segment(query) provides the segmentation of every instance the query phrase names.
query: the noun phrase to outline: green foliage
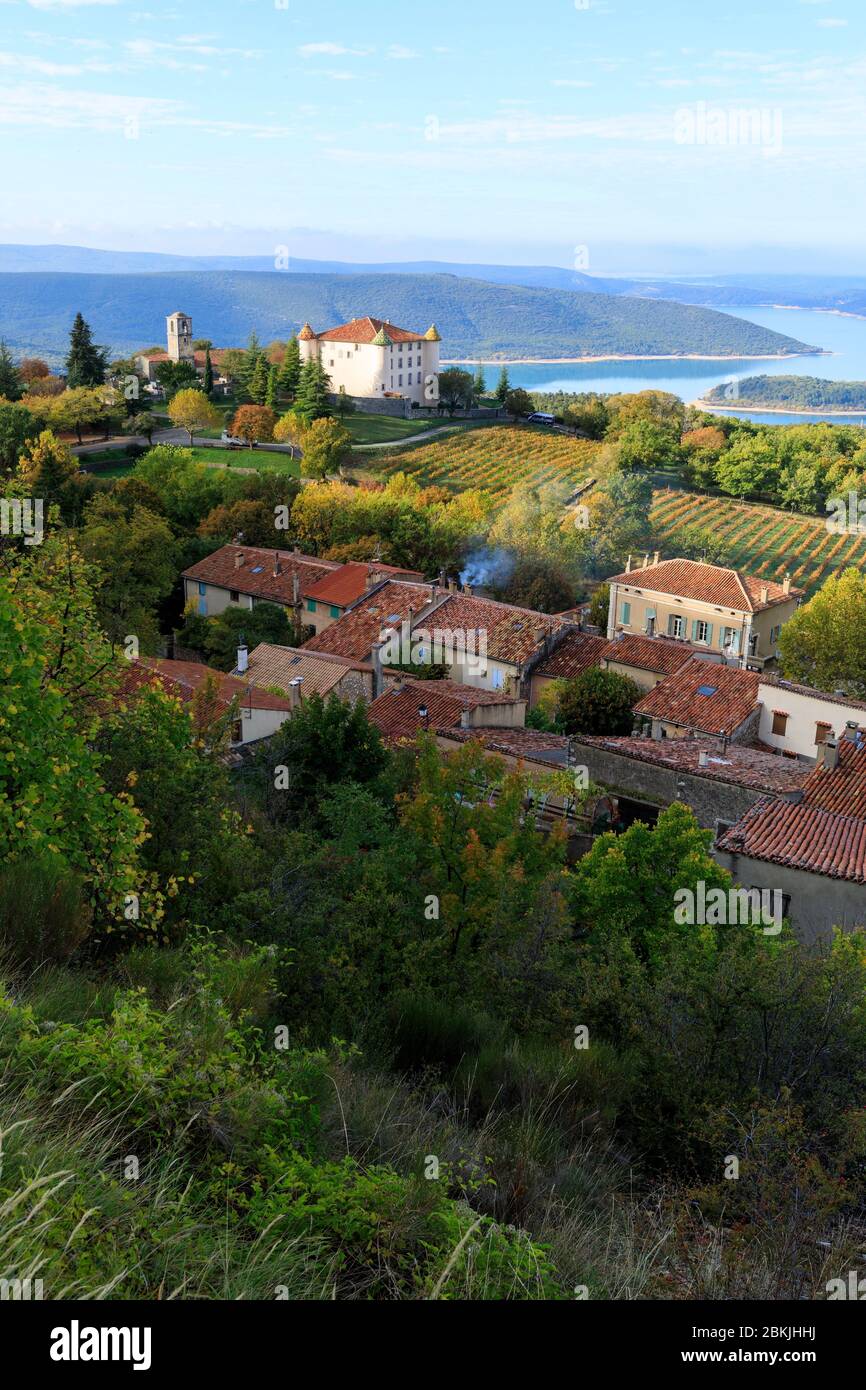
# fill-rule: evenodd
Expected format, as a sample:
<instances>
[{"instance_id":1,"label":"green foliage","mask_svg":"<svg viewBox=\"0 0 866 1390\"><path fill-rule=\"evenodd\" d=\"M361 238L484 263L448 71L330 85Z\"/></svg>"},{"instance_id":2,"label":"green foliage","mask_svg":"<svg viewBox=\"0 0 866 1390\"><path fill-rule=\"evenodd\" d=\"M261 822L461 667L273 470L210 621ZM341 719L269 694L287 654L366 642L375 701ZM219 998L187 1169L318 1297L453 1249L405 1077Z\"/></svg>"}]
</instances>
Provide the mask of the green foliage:
<instances>
[{"instance_id":1,"label":"green foliage","mask_svg":"<svg viewBox=\"0 0 866 1390\"><path fill-rule=\"evenodd\" d=\"M319 357L311 357L302 367L295 396L294 411L308 423L318 419L328 417L331 413L330 399L331 381Z\"/></svg>"},{"instance_id":2,"label":"green foliage","mask_svg":"<svg viewBox=\"0 0 866 1390\"><path fill-rule=\"evenodd\" d=\"M290 610L278 604L258 603L250 610L229 605L221 614L205 619L189 609L179 634L180 646L201 652L207 664L226 672L233 670L237 662L237 650L242 638L250 651L262 641L283 646L297 646L303 634L295 627Z\"/></svg>"},{"instance_id":3,"label":"green foliage","mask_svg":"<svg viewBox=\"0 0 866 1390\"><path fill-rule=\"evenodd\" d=\"M866 579L856 568L851 568L827 579L820 590L783 625L779 640L782 668L786 678L824 690L842 689L854 697L863 698L866 693Z\"/></svg>"},{"instance_id":4,"label":"green foliage","mask_svg":"<svg viewBox=\"0 0 866 1390\"><path fill-rule=\"evenodd\" d=\"M291 719L285 722L270 744L264 756L268 813L273 822L295 824L315 814L325 791L347 782L377 786L388 766L389 758L378 730L369 722L363 703L349 705L332 693L326 701L314 691L303 702Z\"/></svg>"},{"instance_id":5,"label":"green foliage","mask_svg":"<svg viewBox=\"0 0 866 1390\"><path fill-rule=\"evenodd\" d=\"M596 667L588 667L573 679L558 683L558 720L564 732L591 735L623 735L631 732L634 721L632 710L643 694L633 680L618 673Z\"/></svg>"},{"instance_id":6,"label":"green foliage","mask_svg":"<svg viewBox=\"0 0 866 1390\"><path fill-rule=\"evenodd\" d=\"M0 402L0 474L8 475L14 472L27 444L36 438L40 432L40 425L30 410L24 407Z\"/></svg>"},{"instance_id":7,"label":"green foliage","mask_svg":"<svg viewBox=\"0 0 866 1390\"><path fill-rule=\"evenodd\" d=\"M24 385L20 371L13 361L5 340L0 339L0 399L7 402L17 401L23 393Z\"/></svg>"},{"instance_id":8,"label":"green foliage","mask_svg":"<svg viewBox=\"0 0 866 1390\"><path fill-rule=\"evenodd\" d=\"M79 311L76 315L70 334L70 344L65 365L68 388L98 386L103 382L108 365L109 354L108 349L96 345L93 340L92 330Z\"/></svg>"}]
</instances>

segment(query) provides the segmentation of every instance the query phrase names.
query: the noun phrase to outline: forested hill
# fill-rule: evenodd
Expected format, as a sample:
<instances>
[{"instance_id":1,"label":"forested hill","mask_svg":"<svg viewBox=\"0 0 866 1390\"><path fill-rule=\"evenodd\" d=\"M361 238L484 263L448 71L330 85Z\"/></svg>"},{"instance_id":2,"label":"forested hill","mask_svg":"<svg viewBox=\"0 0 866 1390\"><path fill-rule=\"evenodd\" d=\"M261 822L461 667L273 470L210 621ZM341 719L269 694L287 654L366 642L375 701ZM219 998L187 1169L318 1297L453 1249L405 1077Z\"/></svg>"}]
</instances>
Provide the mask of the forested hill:
<instances>
[{"instance_id":1,"label":"forested hill","mask_svg":"<svg viewBox=\"0 0 866 1390\"><path fill-rule=\"evenodd\" d=\"M866 409L866 381L832 381L810 376L778 375L757 375L740 379L737 384L736 404L801 409ZM705 402L715 404L731 404L729 384L720 384L705 394Z\"/></svg>"},{"instance_id":2,"label":"forested hill","mask_svg":"<svg viewBox=\"0 0 866 1390\"><path fill-rule=\"evenodd\" d=\"M449 275L368 273L355 275L260 273L63 274L38 272L0 274L0 333L15 354L36 353L55 363L64 354L71 319L79 310L93 327L96 339L117 354L164 341L166 315L180 309L192 315L195 335L207 336L220 346L241 345L254 328L262 340L287 337L307 320L319 331L365 313L423 331L434 321L441 330L444 357L561 358L602 355L694 355L755 356L819 351L789 337L722 312L674 302L497 284Z\"/></svg>"}]
</instances>

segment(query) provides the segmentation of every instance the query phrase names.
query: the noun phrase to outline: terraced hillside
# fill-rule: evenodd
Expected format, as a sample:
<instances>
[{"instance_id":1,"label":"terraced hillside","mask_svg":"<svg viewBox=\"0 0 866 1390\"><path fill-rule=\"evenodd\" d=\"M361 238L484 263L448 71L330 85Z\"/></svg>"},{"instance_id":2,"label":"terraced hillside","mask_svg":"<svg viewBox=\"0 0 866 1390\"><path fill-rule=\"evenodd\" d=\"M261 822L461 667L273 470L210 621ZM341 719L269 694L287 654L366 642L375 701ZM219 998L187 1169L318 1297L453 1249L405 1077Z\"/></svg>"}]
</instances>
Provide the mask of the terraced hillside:
<instances>
[{"instance_id":1,"label":"terraced hillside","mask_svg":"<svg viewBox=\"0 0 866 1390\"><path fill-rule=\"evenodd\" d=\"M740 503L729 499L702 496L675 490L657 492L651 515L656 536L669 548L682 528L702 528L730 545L736 565L754 575L780 581L786 572L790 572L793 584L811 596L835 571L854 565L866 569L866 536L829 533L822 518L786 514L772 508Z\"/></svg>"},{"instance_id":2,"label":"terraced hillside","mask_svg":"<svg viewBox=\"0 0 866 1390\"><path fill-rule=\"evenodd\" d=\"M502 501L516 484L529 482L536 486L563 482L574 487L590 475L599 446L596 442L540 431L531 427L502 425L443 437L407 451L391 451L386 459L375 464L376 472L386 476L400 471L418 478L419 482L449 487L456 491L472 488L483 488Z\"/></svg>"}]
</instances>

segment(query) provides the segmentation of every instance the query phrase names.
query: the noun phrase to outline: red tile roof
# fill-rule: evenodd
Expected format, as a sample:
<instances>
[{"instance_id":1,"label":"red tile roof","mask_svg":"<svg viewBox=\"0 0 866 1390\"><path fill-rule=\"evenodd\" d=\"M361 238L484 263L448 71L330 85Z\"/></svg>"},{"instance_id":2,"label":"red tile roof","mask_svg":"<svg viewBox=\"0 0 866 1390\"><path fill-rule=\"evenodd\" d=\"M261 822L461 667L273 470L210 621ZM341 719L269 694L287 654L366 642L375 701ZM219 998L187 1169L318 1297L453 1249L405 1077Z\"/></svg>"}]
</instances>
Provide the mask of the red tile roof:
<instances>
[{"instance_id":1,"label":"red tile roof","mask_svg":"<svg viewBox=\"0 0 866 1390\"><path fill-rule=\"evenodd\" d=\"M299 692L302 699L313 693L328 694L352 671L372 676L373 667L367 664L353 662L325 653L310 653L304 649L261 643L250 653L247 677L260 685L277 685L286 690L292 678L301 677L303 682Z\"/></svg>"},{"instance_id":2,"label":"red tile roof","mask_svg":"<svg viewBox=\"0 0 866 1390\"><path fill-rule=\"evenodd\" d=\"M514 728L490 726L465 729L456 727L439 731L442 737L450 741L462 743L478 740L488 752L562 768L568 765L569 740L567 736L524 728Z\"/></svg>"},{"instance_id":3,"label":"red tile roof","mask_svg":"<svg viewBox=\"0 0 866 1390\"><path fill-rule=\"evenodd\" d=\"M720 744L697 738L654 739L630 737L574 736L575 743L680 772L749 788L782 794L802 789L811 770L806 763L781 757L777 754L738 744L730 744L723 751ZM701 752L707 755L707 766L700 766Z\"/></svg>"},{"instance_id":4,"label":"red tile roof","mask_svg":"<svg viewBox=\"0 0 866 1390\"><path fill-rule=\"evenodd\" d=\"M433 730L449 728L459 723L462 711L490 705L506 705L514 708L519 702L502 694L445 680L425 681L409 679L393 687L375 699L368 707L368 716L387 739L412 738L423 727ZM417 711L422 705L428 711L426 720L422 720Z\"/></svg>"},{"instance_id":5,"label":"red tile roof","mask_svg":"<svg viewBox=\"0 0 866 1390\"><path fill-rule=\"evenodd\" d=\"M741 612L756 612L801 596L803 591L792 587L787 594L783 586L775 582L742 574L734 569L686 559L672 559L612 576L607 582L630 586L642 591L674 595L687 599L699 601Z\"/></svg>"},{"instance_id":6,"label":"red tile roof","mask_svg":"<svg viewBox=\"0 0 866 1390\"><path fill-rule=\"evenodd\" d=\"M321 341L345 342L370 344L382 329L395 343L410 342L420 342L425 338L425 333L406 330L379 319L365 316L328 330L311 335Z\"/></svg>"},{"instance_id":7,"label":"red tile roof","mask_svg":"<svg viewBox=\"0 0 866 1390\"><path fill-rule=\"evenodd\" d=\"M605 638L577 631L567 633L557 644L549 656L534 668L533 675L548 678L574 678L589 666L597 666L602 655L609 644Z\"/></svg>"},{"instance_id":8,"label":"red tile roof","mask_svg":"<svg viewBox=\"0 0 866 1390\"><path fill-rule=\"evenodd\" d=\"M145 657L132 664L124 684L128 690L156 682L169 693L179 696L184 702L188 702L209 677L213 677L217 684L220 700L227 705L238 696L242 705L252 709L290 712L291 701L250 684L241 678L222 673L200 663Z\"/></svg>"},{"instance_id":9,"label":"red tile roof","mask_svg":"<svg viewBox=\"0 0 866 1390\"><path fill-rule=\"evenodd\" d=\"M805 803L795 804L782 800L761 800L718 840L718 848L727 852L852 882L866 883L866 821L855 816L833 813ZM866 901L862 920L866 921Z\"/></svg>"},{"instance_id":10,"label":"red tile roof","mask_svg":"<svg viewBox=\"0 0 866 1390\"><path fill-rule=\"evenodd\" d=\"M672 675L665 678L635 705L635 713L708 734L731 736L756 709L759 673L694 657Z\"/></svg>"},{"instance_id":11,"label":"red tile roof","mask_svg":"<svg viewBox=\"0 0 866 1390\"><path fill-rule=\"evenodd\" d=\"M409 580L424 582L420 572L382 565L375 562L349 562L325 576L304 590L303 596L340 607L347 607L363 596L371 585L388 576L405 578Z\"/></svg>"},{"instance_id":12,"label":"red tile roof","mask_svg":"<svg viewBox=\"0 0 866 1390\"><path fill-rule=\"evenodd\" d=\"M305 650L329 652L355 660L364 660L369 657L373 643L379 640L382 632L397 628L411 614L416 614L430 602L433 590L430 585L393 580L389 581L347 610L340 619L304 644Z\"/></svg>"},{"instance_id":13,"label":"red tile roof","mask_svg":"<svg viewBox=\"0 0 866 1390\"><path fill-rule=\"evenodd\" d=\"M838 741L838 762L835 768L816 766L812 769L804 788L804 800L810 805L829 811L866 819L866 734L861 745L844 737Z\"/></svg>"},{"instance_id":14,"label":"red tile roof","mask_svg":"<svg viewBox=\"0 0 866 1390\"><path fill-rule=\"evenodd\" d=\"M468 632L481 630L487 633L487 656L493 660L519 667L540 650L539 632L546 636L560 631L567 626L562 619L536 611L464 594L449 595L423 622L425 628Z\"/></svg>"},{"instance_id":15,"label":"red tile roof","mask_svg":"<svg viewBox=\"0 0 866 1390\"><path fill-rule=\"evenodd\" d=\"M160 362L172 360L167 352L161 349L137 353L138 356L147 358L151 362ZM213 366L220 366L227 350L211 349L211 361ZM202 350L194 350L195 367L204 369L206 363L206 353Z\"/></svg>"},{"instance_id":16,"label":"red tile roof","mask_svg":"<svg viewBox=\"0 0 866 1390\"><path fill-rule=\"evenodd\" d=\"M605 645L606 649L602 656L603 661L627 665L634 668L667 675L675 674L696 652L687 642L665 637L652 637L624 632Z\"/></svg>"},{"instance_id":17,"label":"red tile roof","mask_svg":"<svg viewBox=\"0 0 866 1390\"><path fill-rule=\"evenodd\" d=\"M293 604L293 575L298 574L301 595L305 596L308 589L327 576L344 568L339 562L322 560L288 551L232 544L222 547L184 571L184 578L251 595L260 599L285 605ZM280 574L274 573L276 559L279 558ZM236 559L243 557L243 564L237 566Z\"/></svg>"},{"instance_id":18,"label":"red tile roof","mask_svg":"<svg viewBox=\"0 0 866 1390\"><path fill-rule=\"evenodd\" d=\"M820 700L829 703L848 708L866 711L866 700L851 696L826 691L786 680L772 672L764 672L761 677L761 685L777 687L781 695L786 691Z\"/></svg>"}]
</instances>

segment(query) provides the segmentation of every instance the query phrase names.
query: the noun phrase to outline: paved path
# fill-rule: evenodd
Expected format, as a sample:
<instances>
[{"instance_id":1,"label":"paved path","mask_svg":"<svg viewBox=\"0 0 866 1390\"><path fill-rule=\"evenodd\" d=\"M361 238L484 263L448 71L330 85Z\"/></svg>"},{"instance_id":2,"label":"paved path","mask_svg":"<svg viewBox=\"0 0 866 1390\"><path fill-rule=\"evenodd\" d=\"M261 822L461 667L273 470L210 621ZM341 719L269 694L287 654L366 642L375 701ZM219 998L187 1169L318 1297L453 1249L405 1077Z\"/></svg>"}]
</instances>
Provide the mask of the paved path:
<instances>
[{"instance_id":1,"label":"paved path","mask_svg":"<svg viewBox=\"0 0 866 1390\"><path fill-rule=\"evenodd\" d=\"M353 452L387 448L398 448L411 443L425 441L439 435L453 432L462 429L462 424L454 423L401 438L396 440L353 445Z\"/></svg>"}]
</instances>

